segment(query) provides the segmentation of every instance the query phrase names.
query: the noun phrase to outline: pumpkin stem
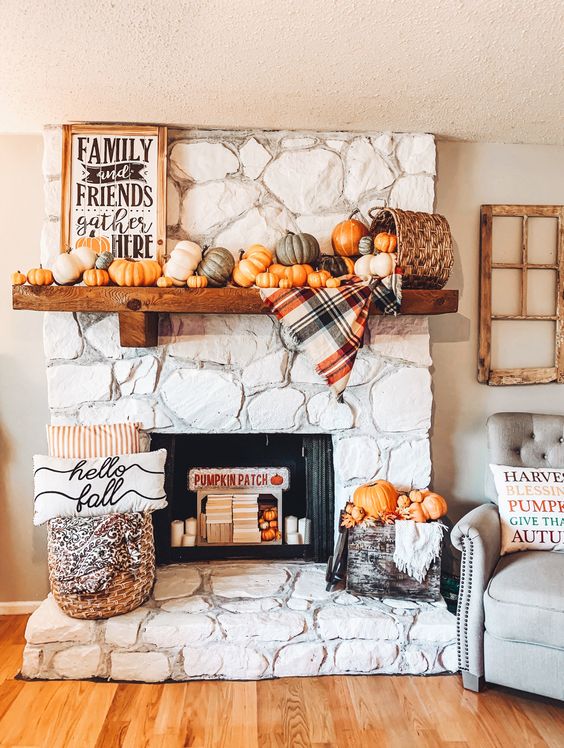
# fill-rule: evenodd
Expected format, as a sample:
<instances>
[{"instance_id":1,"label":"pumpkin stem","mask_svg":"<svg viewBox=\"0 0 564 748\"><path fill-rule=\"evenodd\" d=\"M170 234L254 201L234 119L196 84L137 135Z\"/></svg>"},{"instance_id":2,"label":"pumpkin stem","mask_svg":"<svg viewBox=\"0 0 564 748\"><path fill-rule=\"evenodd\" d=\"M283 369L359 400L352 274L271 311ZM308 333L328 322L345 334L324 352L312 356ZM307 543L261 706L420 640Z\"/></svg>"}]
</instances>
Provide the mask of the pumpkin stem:
<instances>
[{"instance_id":1,"label":"pumpkin stem","mask_svg":"<svg viewBox=\"0 0 564 748\"><path fill-rule=\"evenodd\" d=\"M360 214L360 210L358 207L349 215L348 220L351 220L356 214Z\"/></svg>"}]
</instances>

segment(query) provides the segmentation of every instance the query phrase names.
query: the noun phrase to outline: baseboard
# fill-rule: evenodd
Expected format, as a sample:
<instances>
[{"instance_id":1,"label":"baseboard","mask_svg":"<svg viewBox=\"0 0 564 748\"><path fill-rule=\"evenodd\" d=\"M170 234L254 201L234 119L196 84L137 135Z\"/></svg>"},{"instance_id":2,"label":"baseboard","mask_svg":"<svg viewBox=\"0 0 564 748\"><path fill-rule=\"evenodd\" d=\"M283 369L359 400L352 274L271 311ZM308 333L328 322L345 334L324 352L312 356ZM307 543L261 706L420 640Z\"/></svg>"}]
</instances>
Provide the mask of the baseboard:
<instances>
[{"instance_id":1,"label":"baseboard","mask_svg":"<svg viewBox=\"0 0 564 748\"><path fill-rule=\"evenodd\" d=\"M31 613L38 608L42 601L14 601L12 602L0 602L0 616L5 615L19 615Z\"/></svg>"}]
</instances>

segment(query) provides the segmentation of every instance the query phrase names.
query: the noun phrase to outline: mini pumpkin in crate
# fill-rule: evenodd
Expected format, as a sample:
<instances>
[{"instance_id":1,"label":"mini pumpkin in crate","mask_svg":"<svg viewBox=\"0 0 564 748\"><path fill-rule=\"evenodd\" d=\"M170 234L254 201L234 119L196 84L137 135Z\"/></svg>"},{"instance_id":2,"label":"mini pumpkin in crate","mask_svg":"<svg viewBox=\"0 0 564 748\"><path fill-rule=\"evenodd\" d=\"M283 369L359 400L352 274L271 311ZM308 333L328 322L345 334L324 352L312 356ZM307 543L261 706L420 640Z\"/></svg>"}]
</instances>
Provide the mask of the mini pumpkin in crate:
<instances>
[{"instance_id":1,"label":"mini pumpkin in crate","mask_svg":"<svg viewBox=\"0 0 564 748\"><path fill-rule=\"evenodd\" d=\"M361 485L354 491L353 498L354 505L360 507L365 511L367 515L376 518L383 514L392 513L395 511L398 497L398 492L394 486L390 482L383 480L378 480L373 483Z\"/></svg>"}]
</instances>

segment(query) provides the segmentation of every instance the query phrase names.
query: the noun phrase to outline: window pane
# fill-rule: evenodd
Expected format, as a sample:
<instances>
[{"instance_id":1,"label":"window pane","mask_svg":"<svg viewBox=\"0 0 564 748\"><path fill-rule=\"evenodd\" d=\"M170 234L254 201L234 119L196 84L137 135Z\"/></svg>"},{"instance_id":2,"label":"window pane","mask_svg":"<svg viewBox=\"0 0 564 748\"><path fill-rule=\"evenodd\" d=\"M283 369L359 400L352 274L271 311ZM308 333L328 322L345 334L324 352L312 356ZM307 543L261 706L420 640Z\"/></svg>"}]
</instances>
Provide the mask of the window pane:
<instances>
[{"instance_id":1,"label":"window pane","mask_svg":"<svg viewBox=\"0 0 564 748\"><path fill-rule=\"evenodd\" d=\"M520 263L522 259L522 218L518 217L493 217L492 226L492 259L494 263L502 262L515 263Z\"/></svg>"},{"instance_id":2,"label":"window pane","mask_svg":"<svg viewBox=\"0 0 564 748\"><path fill-rule=\"evenodd\" d=\"M528 262L546 264L555 264L557 260L557 238L558 222L557 218L548 217L533 217L528 219Z\"/></svg>"},{"instance_id":3,"label":"window pane","mask_svg":"<svg viewBox=\"0 0 564 748\"><path fill-rule=\"evenodd\" d=\"M549 321L498 321L492 320L492 326L491 355L492 369L551 367L555 365L555 322Z\"/></svg>"},{"instance_id":4,"label":"window pane","mask_svg":"<svg viewBox=\"0 0 564 748\"><path fill-rule=\"evenodd\" d=\"M492 315L516 315L520 314L521 277L521 270L505 269L492 269Z\"/></svg>"},{"instance_id":5,"label":"window pane","mask_svg":"<svg viewBox=\"0 0 564 748\"><path fill-rule=\"evenodd\" d=\"M556 312L556 288L557 274L555 270L529 270L527 274L527 315L554 315Z\"/></svg>"}]
</instances>

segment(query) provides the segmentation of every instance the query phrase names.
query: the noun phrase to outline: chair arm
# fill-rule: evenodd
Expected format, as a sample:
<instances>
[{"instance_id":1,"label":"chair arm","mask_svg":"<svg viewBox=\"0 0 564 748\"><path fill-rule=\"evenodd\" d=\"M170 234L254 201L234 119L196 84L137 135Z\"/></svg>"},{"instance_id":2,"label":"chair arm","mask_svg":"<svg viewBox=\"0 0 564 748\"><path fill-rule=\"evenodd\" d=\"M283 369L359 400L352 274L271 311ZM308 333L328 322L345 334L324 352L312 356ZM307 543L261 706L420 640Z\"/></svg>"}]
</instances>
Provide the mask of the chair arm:
<instances>
[{"instance_id":1,"label":"chair arm","mask_svg":"<svg viewBox=\"0 0 564 748\"><path fill-rule=\"evenodd\" d=\"M457 610L457 633L459 666L462 671L466 671L479 678L484 674L483 653L484 615L483 596L500 556L500 523L498 509L495 504L484 504L473 510L460 520L451 532L451 539L455 547L462 551L460 587Z\"/></svg>"}]
</instances>

